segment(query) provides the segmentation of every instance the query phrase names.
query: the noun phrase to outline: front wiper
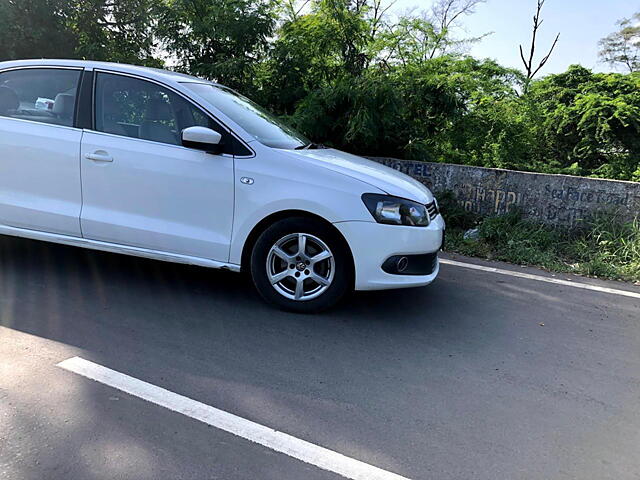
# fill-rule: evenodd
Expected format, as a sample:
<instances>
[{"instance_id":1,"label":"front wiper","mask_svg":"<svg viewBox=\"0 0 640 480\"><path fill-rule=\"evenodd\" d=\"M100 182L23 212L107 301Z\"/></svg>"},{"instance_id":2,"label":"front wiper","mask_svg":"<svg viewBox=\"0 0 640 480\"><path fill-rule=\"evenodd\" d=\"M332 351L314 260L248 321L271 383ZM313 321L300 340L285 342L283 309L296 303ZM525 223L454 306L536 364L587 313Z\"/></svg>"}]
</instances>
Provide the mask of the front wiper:
<instances>
[{"instance_id":1,"label":"front wiper","mask_svg":"<svg viewBox=\"0 0 640 480\"><path fill-rule=\"evenodd\" d=\"M303 145L296 147L295 146L295 150L299 150L318 149L323 149L328 148L321 144L312 143L308 143L310 144Z\"/></svg>"}]
</instances>

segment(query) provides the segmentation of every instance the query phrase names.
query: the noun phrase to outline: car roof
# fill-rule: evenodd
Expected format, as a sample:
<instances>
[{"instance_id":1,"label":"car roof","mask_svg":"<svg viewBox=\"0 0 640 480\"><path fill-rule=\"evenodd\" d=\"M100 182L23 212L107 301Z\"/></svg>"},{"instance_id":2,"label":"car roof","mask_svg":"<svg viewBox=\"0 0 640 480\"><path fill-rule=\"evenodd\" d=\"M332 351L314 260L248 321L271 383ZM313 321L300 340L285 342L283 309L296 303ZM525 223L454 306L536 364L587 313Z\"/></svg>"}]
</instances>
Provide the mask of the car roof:
<instances>
[{"instance_id":1,"label":"car roof","mask_svg":"<svg viewBox=\"0 0 640 480\"><path fill-rule=\"evenodd\" d=\"M215 83L194 76L162 69L139 66L127 64L104 62L81 60L55 59L35 59L31 60L20 60L0 62L0 70L7 68L22 67L36 67L40 66L53 67L57 66L62 67L75 67L89 69L102 69L116 72L133 74L166 82L187 83L198 83L215 84Z\"/></svg>"}]
</instances>

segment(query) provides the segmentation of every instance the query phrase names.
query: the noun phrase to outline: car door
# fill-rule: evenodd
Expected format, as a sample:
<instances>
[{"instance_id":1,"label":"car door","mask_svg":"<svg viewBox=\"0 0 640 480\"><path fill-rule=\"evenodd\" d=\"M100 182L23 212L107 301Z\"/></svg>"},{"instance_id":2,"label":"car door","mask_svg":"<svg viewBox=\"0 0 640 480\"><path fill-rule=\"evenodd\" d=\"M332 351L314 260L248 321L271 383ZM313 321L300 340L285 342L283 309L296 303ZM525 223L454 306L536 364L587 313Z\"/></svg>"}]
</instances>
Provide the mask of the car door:
<instances>
[{"instance_id":1,"label":"car door","mask_svg":"<svg viewBox=\"0 0 640 480\"><path fill-rule=\"evenodd\" d=\"M82 69L44 68L15 69L0 72L0 224L8 226L72 236L81 236L79 220L81 205L81 190L79 153L82 131L74 127L77 94Z\"/></svg>"},{"instance_id":2,"label":"car door","mask_svg":"<svg viewBox=\"0 0 640 480\"><path fill-rule=\"evenodd\" d=\"M233 155L225 153L217 155L181 146L180 133L184 128L196 125L219 128L204 112L180 95L159 83L122 74L96 72L94 99L95 124L93 130L84 132L81 150L81 161L83 204L81 219L83 236L89 239L220 261L228 261L234 205Z\"/></svg>"}]
</instances>

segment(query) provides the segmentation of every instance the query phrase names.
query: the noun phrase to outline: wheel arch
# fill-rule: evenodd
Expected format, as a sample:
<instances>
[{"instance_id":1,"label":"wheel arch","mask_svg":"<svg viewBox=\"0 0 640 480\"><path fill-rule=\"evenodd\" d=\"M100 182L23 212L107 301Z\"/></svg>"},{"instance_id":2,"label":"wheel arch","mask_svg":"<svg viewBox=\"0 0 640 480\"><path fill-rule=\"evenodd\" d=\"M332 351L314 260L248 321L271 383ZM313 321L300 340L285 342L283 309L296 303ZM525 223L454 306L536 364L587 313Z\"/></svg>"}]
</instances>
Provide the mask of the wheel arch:
<instances>
[{"instance_id":1,"label":"wheel arch","mask_svg":"<svg viewBox=\"0 0 640 480\"><path fill-rule=\"evenodd\" d=\"M259 221L253 228L247 237L244 243L241 256L241 271L245 272L249 271L251 254L254 245L259 237L268 227L281 220L288 218L301 217L315 220L323 224L335 233L336 237L340 240L348 255L350 264L349 266L352 276L352 283L355 279L355 266L353 253L349 244L340 231L330 222L321 216L302 210L297 209L279 211L271 214Z\"/></svg>"}]
</instances>

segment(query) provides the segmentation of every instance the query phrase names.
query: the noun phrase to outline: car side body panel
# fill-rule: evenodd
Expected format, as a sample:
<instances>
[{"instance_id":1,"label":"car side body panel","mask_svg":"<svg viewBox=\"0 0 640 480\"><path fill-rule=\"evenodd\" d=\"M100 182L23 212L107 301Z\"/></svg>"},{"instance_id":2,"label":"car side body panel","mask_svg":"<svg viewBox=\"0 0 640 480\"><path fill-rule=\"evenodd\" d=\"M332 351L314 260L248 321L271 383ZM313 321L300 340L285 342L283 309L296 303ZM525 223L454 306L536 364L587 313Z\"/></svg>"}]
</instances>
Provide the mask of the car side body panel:
<instances>
[{"instance_id":1,"label":"car side body panel","mask_svg":"<svg viewBox=\"0 0 640 480\"><path fill-rule=\"evenodd\" d=\"M0 224L80 237L81 233L79 219L81 207L81 184L79 164L79 148L82 131L68 127L44 124L16 119L0 117Z\"/></svg>"},{"instance_id":2,"label":"car side body panel","mask_svg":"<svg viewBox=\"0 0 640 480\"><path fill-rule=\"evenodd\" d=\"M228 261L228 248L231 238L234 193L233 170L233 156L213 155L183 147L94 132L85 132L82 144L82 167L83 205L81 219L83 235L88 239L145 248L172 253L206 258L223 262ZM87 157L100 152L108 155L111 161L95 161Z\"/></svg>"}]
</instances>

